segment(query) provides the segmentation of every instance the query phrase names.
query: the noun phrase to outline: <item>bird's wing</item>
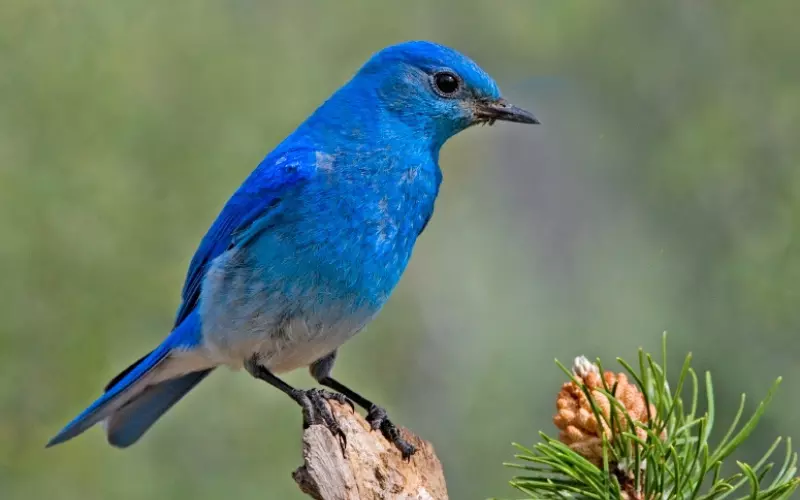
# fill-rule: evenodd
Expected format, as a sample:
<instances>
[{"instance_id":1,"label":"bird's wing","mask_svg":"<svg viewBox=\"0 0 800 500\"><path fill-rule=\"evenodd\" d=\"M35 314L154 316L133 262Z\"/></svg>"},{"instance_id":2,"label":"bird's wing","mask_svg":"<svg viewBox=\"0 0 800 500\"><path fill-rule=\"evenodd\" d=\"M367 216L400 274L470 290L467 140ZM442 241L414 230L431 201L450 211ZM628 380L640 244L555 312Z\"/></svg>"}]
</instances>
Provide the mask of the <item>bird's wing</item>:
<instances>
[{"instance_id":1,"label":"bird's wing","mask_svg":"<svg viewBox=\"0 0 800 500\"><path fill-rule=\"evenodd\" d=\"M295 149L287 152L275 151L265 158L228 201L202 240L190 264L182 293L182 303L177 314L175 325L179 325L197 305L202 282L211 262L237 242L237 238L249 229L252 224L279 208L283 196L290 190L307 181L315 170L315 152L305 149Z\"/></svg>"}]
</instances>

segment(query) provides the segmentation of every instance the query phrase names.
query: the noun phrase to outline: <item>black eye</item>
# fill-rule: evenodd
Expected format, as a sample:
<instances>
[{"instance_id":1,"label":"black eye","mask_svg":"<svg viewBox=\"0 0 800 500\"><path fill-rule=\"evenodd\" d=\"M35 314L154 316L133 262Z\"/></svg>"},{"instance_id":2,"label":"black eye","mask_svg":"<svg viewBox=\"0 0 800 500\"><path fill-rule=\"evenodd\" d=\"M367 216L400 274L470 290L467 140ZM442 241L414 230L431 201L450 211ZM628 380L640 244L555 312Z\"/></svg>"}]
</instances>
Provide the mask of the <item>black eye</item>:
<instances>
[{"instance_id":1,"label":"black eye","mask_svg":"<svg viewBox=\"0 0 800 500\"><path fill-rule=\"evenodd\" d=\"M434 84L439 92L446 96L450 96L458 91L460 84L458 77L452 73L448 72L441 72L434 75Z\"/></svg>"}]
</instances>

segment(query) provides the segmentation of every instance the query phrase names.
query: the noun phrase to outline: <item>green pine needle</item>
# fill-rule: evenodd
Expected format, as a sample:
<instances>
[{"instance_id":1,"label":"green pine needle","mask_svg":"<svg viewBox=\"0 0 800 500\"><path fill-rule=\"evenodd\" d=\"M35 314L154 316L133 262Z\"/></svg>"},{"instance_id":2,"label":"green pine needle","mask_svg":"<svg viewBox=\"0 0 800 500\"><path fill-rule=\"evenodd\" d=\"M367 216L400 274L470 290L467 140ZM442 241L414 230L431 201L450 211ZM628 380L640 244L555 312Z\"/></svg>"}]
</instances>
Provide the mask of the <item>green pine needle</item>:
<instances>
[{"instance_id":1,"label":"green pine needle","mask_svg":"<svg viewBox=\"0 0 800 500\"><path fill-rule=\"evenodd\" d=\"M520 463L503 464L520 471L509 483L529 499L613 499L626 498L667 500L674 499L721 500L725 498L761 500L787 499L800 485L797 470L798 454L792 450L791 439L786 439L785 450L780 466L769 460L783 441L778 437L755 465L736 462L740 472L727 476L722 473L724 462L752 433L781 382L779 377L750 418L740 426L744 413L745 395L724 436L715 446L709 442L716 416L711 375L705 374L706 413L699 416L700 385L698 375L691 367L691 354L686 357L674 391L670 390L666 373L666 333L663 338L661 364L656 363L650 355L639 350L638 371L622 359L616 359L645 396L649 424L634 422L621 403L613 395L617 388L604 386L600 391L618 411L611 411L609 418L605 417L587 388L561 362L555 362L583 391L591 405L595 418L611 429L626 429L615 433L610 441L603 435L603 461L601 469L559 441L541 432L539 443L530 448L515 444L519 452L515 457ZM644 440L634 432L636 427L644 429L648 437ZM648 415L651 402L658 415ZM620 426L618 418L628 419ZM667 438L659 439L664 430Z\"/></svg>"}]
</instances>

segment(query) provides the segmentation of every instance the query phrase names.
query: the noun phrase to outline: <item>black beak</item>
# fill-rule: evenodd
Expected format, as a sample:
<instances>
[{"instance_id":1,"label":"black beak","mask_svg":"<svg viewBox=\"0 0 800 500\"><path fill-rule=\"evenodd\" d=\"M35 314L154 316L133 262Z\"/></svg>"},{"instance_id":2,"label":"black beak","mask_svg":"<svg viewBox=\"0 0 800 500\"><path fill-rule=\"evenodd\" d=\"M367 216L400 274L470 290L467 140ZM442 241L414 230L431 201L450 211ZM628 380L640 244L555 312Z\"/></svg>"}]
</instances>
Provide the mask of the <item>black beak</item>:
<instances>
[{"instance_id":1,"label":"black beak","mask_svg":"<svg viewBox=\"0 0 800 500\"><path fill-rule=\"evenodd\" d=\"M541 122L531 113L521 108L512 105L501 99L493 102L482 102L477 104L475 114L476 118L480 121L491 123L497 120L520 123L531 124L540 124Z\"/></svg>"}]
</instances>

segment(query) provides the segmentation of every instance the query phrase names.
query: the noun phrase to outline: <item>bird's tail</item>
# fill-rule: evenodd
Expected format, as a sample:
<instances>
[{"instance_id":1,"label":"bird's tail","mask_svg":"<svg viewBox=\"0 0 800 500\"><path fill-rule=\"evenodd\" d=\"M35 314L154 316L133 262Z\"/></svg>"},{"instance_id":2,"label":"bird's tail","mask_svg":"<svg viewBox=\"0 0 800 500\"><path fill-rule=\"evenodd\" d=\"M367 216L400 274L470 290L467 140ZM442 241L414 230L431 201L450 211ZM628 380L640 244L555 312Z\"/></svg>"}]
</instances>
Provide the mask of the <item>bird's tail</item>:
<instances>
[{"instance_id":1,"label":"bird's tail","mask_svg":"<svg viewBox=\"0 0 800 500\"><path fill-rule=\"evenodd\" d=\"M134 443L158 418L209 374L214 366L191 354L200 342L200 327L196 312L186 318L156 349L133 364L114 378L106 387L104 394L68 424L48 442L47 447L54 446L77 436L97 423L105 420L109 443L115 446L125 447Z\"/></svg>"}]
</instances>

